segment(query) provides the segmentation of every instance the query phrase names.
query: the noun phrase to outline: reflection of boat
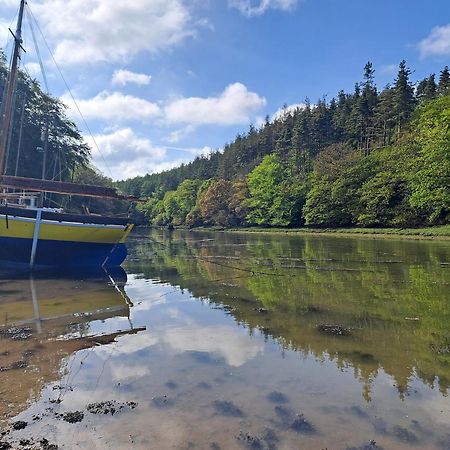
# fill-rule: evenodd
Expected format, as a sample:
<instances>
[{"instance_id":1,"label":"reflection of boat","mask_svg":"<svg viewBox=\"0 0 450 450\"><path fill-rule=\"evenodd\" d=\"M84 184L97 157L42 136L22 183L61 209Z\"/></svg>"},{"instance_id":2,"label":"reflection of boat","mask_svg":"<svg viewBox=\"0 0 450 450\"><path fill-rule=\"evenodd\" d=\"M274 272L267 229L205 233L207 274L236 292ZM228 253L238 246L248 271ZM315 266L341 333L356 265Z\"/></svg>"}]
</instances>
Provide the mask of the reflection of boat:
<instances>
[{"instance_id":1,"label":"reflection of boat","mask_svg":"<svg viewBox=\"0 0 450 450\"><path fill-rule=\"evenodd\" d=\"M113 273L98 272L87 275L82 273L69 274L61 272L57 275L45 273L39 273L31 277L23 276L4 278L0 282L0 420L12 417L22 410L28 401L36 398L44 385L59 378L64 359L79 350L111 343L120 335L140 332L141 328L134 328L129 317L129 307L131 303L124 290L127 275L121 268Z\"/></svg>"},{"instance_id":2,"label":"reflection of boat","mask_svg":"<svg viewBox=\"0 0 450 450\"><path fill-rule=\"evenodd\" d=\"M63 213L61 209L45 208L42 201L42 193L50 193L112 199L131 199L118 195L115 189L106 187L82 185L60 181L46 180L44 170L42 180L15 176L5 173L5 155L12 128L12 116L22 41L22 20L26 1L21 0L16 31L14 37L14 48L2 108L2 116L0 136L0 187L4 190L0 195L0 261L11 263L26 264L32 267L39 266L99 266L110 267L119 266L127 256L126 248L124 243L133 226L128 220L94 215L76 215ZM48 124L45 134L48 140Z\"/></svg>"}]
</instances>

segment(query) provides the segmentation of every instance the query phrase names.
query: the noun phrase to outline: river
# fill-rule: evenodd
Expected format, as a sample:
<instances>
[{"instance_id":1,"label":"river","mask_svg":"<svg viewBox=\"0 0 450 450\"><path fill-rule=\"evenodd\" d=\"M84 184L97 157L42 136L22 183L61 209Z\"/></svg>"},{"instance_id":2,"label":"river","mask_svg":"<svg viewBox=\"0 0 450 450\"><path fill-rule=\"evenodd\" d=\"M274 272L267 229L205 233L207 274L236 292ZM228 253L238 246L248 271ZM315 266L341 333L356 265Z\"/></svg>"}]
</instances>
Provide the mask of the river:
<instances>
[{"instance_id":1,"label":"river","mask_svg":"<svg viewBox=\"0 0 450 450\"><path fill-rule=\"evenodd\" d=\"M130 255L123 269L112 273L50 273L1 277L0 284L0 415L1 441L18 447L109 449L302 449L355 450L450 449L450 241L383 240L360 237L301 236L187 231L138 230L130 238Z\"/></svg>"}]
</instances>

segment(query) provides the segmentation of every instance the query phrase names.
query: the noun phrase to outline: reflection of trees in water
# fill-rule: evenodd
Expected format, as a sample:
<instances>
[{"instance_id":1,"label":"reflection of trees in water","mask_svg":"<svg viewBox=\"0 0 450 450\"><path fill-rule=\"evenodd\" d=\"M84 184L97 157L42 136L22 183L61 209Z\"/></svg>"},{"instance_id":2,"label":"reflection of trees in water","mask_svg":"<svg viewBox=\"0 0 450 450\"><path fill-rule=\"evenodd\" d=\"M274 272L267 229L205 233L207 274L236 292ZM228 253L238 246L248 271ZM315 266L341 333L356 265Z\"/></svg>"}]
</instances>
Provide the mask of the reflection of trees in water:
<instances>
[{"instance_id":1,"label":"reflection of trees in water","mask_svg":"<svg viewBox=\"0 0 450 450\"><path fill-rule=\"evenodd\" d=\"M167 233L159 230L151 232L153 257L139 268L148 278L155 278L190 291L195 297L206 297L226 307L236 320L247 325L251 334L257 329L267 336L276 339L283 349L290 349L325 360L331 360L341 369L353 368L355 377L363 383L363 395L369 401L372 384L381 368L394 378L400 397L405 395L412 379L416 376L431 387L439 386L442 393L446 395L450 382L449 355L444 351L440 354L436 349L445 349L450 336L450 306L446 300L450 292L446 269L441 263L449 260L449 247L440 243L428 242L333 238L327 237L298 237L267 235L244 235L221 233L181 232ZM351 337L337 337L321 334L316 328L321 323L339 324L353 329ZM261 305L270 311L266 314L256 311ZM273 276L258 275L270 272Z\"/></svg>"}]
</instances>

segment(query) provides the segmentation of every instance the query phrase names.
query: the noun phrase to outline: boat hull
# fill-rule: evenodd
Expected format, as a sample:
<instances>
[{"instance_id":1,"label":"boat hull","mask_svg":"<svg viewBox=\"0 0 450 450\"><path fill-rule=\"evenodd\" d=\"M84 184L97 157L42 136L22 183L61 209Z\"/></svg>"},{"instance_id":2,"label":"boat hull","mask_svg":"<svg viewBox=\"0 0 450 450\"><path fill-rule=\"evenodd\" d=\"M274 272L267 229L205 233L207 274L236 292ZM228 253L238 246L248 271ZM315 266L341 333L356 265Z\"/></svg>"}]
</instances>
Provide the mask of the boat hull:
<instances>
[{"instance_id":1,"label":"boat hull","mask_svg":"<svg viewBox=\"0 0 450 450\"><path fill-rule=\"evenodd\" d=\"M32 264L33 268L50 267L116 267L121 265L127 256L125 241L133 225L115 225L61 222L44 220L36 227L37 218L0 215L0 265L29 266L33 249L33 241L36 240L35 253Z\"/></svg>"}]
</instances>

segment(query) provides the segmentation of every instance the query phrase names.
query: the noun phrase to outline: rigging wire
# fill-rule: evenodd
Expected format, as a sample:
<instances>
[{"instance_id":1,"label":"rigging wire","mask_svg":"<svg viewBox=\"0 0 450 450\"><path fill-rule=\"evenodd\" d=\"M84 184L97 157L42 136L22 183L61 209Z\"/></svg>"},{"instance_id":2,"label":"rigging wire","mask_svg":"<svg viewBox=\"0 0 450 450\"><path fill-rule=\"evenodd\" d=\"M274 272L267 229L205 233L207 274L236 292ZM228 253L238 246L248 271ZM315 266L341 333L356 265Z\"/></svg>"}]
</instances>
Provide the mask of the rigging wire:
<instances>
[{"instance_id":1,"label":"rigging wire","mask_svg":"<svg viewBox=\"0 0 450 450\"><path fill-rule=\"evenodd\" d=\"M82 120L84 125L86 128L98 153L101 157L112 179L113 177L112 172L103 154L100 149L94 136L83 114L63 74L61 69L58 64L48 43L32 11L27 3L26 8L31 20L34 22L39 33L42 38L44 43L59 74Z\"/></svg>"},{"instance_id":2,"label":"rigging wire","mask_svg":"<svg viewBox=\"0 0 450 450\"><path fill-rule=\"evenodd\" d=\"M25 10L28 19L28 23L30 28L31 34L33 40L36 53L40 67L41 72L44 83L47 93L50 93L46 74L39 48L36 37L32 19L31 19L29 11L29 10L28 6Z\"/></svg>"}]
</instances>

